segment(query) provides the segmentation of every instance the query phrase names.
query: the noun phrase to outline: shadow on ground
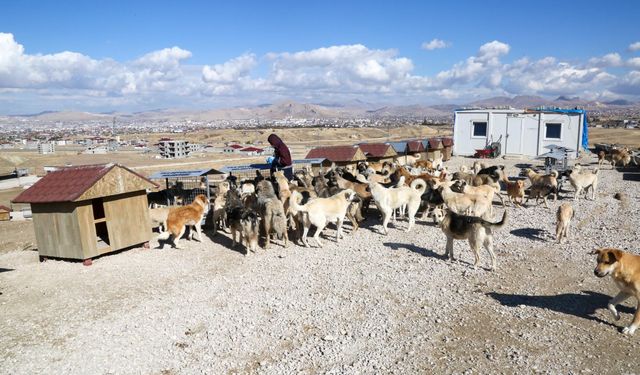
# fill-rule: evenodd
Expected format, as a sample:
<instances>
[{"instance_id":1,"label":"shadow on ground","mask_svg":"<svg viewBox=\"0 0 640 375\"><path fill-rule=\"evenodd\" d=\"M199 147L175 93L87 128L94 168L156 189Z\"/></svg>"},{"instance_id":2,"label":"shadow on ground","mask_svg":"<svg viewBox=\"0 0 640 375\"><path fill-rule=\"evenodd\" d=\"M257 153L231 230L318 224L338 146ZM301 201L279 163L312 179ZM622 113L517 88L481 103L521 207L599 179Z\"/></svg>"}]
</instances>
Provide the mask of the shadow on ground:
<instances>
[{"instance_id":1,"label":"shadow on ground","mask_svg":"<svg viewBox=\"0 0 640 375\"><path fill-rule=\"evenodd\" d=\"M536 241L548 241L550 238L550 234L547 230L538 228L518 228L520 229L515 229L510 232L514 236L527 238Z\"/></svg>"},{"instance_id":2,"label":"shadow on ground","mask_svg":"<svg viewBox=\"0 0 640 375\"><path fill-rule=\"evenodd\" d=\"M605 321L593 315L599 309L606 308L611 296L596 292L590 291L582 291L582 294L569 293L556 295L542 296L535 296L511 294L504 294L493 292L487 293L488 296L494 299L504 306L515 307L522 305L545 309L565 314L614 326L617 326L609 321ZM619 306L618 309L621 313L633 313L633 309L626 306Z\"/></svg>"},{"instance_id":3,"label":"shadow on ground","mask_svg":"<svg viewBox=\"0 0 640 375\"><path fill-rule=\"evenodd\" d=\"M437 259L444 260L448 259L443 249L443 254L436 253L435 251L416 246L412 244L404 243L392 243L386 242L382 244L394 250L398 250L402 249L410 251L426 257L429 257Z\"/></svg>"}]
</instances>

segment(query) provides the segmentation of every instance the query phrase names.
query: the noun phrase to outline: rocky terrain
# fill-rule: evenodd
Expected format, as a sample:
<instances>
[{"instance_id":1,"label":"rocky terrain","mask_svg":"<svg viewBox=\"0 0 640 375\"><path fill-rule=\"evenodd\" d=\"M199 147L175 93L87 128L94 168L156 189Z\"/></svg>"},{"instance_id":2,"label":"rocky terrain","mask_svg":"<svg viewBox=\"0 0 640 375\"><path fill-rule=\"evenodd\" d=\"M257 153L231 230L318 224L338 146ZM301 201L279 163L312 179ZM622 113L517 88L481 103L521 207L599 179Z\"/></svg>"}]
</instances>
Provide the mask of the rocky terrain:
<instances>
[{"instance_id":1,"label":"rocky terrain","mask_svg":"<svg viewBox=\"0 0 640 375\"><path fill-rule=\"evenodd\" d=\"M606 301L618 291L611 280L594 277L595 257L587 253L595 247L614 246L638 253L639 192L637 170L622 171L601 170L597 201L573 200L573 191L568 183L560 201L550 203L550 209L532 204L520 209L509 207L509 223L494 234L499 269L488 272L489 256L481 252L481 268L474 270L467 242L455 242L456 263L444 258L445 236L432 223L421 219L410 233L404 232L406 220L391 226L389 236L380 234L381 224L373 212L360 230L335 243L333 226L325 230L325 248L283 247L277 245L247 256L231 249L228 234L207 234L202 243L184 241L185 250L165 248L137 249L101 257L90 268L77 263L50 260L39 264L36 251L14 251L0 255L0 373L101 374L263 373L268 374L313 373L640 373L640 335L626 336L619 331L631 321L635 300L621 306L622 320L614 321L606 309ZM576 210L569 240L558 245L553 239L556 207L568 200ZM511 176L516 175L518 161L505 160ZM448 165L470 164L472 159L456 159ZM617 192L625 192L626 200L613 199ZM502 215L503 207L496 207L496 219Z\"/></svg>"}]
</instances>

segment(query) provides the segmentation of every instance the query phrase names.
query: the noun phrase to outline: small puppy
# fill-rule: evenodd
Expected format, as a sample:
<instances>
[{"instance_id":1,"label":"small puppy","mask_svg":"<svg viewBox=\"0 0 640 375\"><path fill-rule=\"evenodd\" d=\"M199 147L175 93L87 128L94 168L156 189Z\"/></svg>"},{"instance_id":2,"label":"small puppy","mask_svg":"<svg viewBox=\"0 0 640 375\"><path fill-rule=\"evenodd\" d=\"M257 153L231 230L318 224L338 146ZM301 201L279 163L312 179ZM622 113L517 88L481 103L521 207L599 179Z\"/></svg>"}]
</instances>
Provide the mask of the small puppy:
<instances>
[{"instance_id":1,"label":"small puppy","mask_svg":"<svg viewBox=\"0 0 640 375\"><path fill-rule=\"evenodd\" d=\"M510 181L506 183L507 190L507 194L511 203L517 207L521 207L523 203L525 195L525 184L523 180L519 180L515 181Z\"/></svg>"},{"instance_id":2,"label":"small puppy","mask_svg":"<svg viewBox=\"0 0 640 375\"><path fill-rule=\"evenodd\" d=\"M484 246L490 254L492 265L492 270L496 270L496 257L493 248L493 237L492 230L501 228L507 222L507 211L505 210L501 221L497 223L490 222L478 217L472 216L459 215L454 212L449 210L440 225L441 229L447 237L446 251L450 260L454 260L453 247L453 243L454 239L459 240L467 239L475 257L474 270L479 262L479 253L480 247Z\"/></svg>"},{"instance_id":3,"label":"small puppy","mask_svg":"<svg viewBox=\"0 0 640 375\"><path fill-rule=\"evenodd\" d=\"M573 218L575 213L572 207L569 203L562 203L558 209L556 215L557 219L556 232L556 239L560 244L563 237L568 239L570 223Z\"/></svg>"},{"instance_id":4,"label":"small puppy","mask_svg":"<svg viewBox=\"0 0 640 375\"><path fill-rule=\"evenodd\" d=\"M637 304L634 318L631 324L622 330L622 333L632 335L640 325L640 284L640 256L617 249L609 248L602 248L592 251L591 254L597 255L597 265L594 271L595 275L599 277L604 277L610 274L620 291L620 292L608 302L608 308L612 313L616 320L620 320L620 315L616 309L616 305L623 302L630 297L635 297Z\"/></svg>"}]
</instances>

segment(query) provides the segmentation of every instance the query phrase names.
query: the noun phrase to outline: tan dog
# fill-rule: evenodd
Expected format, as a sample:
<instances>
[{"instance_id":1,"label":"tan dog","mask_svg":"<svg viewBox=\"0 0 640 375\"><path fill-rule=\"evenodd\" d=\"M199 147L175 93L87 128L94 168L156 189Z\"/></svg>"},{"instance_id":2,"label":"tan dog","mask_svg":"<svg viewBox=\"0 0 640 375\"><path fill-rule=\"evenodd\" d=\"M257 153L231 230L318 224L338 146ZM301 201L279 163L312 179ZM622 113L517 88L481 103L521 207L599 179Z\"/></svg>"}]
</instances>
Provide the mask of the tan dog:
<instances>
[{"instance_id":1,"label":"tan dog","mask_svg":"<svg viewBox=\"0 0 640 375\"><path fill-rule=\"evenodd\" d=\"M198 241L202 241L200 228L202 220L208 208L208 199L202 194L198 194L191 204L185 206L177 207L169 212L167 219L167 226L166 231L160 233L157 239L166 240L171 237L174 248L181 248L177 243L184 233L187 225L194 226L198 236Z\"/></svg>"},{"instance_id":2,"label":"tan dog","mask_svg":"<svg viewBox=\"0 0 640 375\"><path fill-rule=\"evenodd\" d=\"M305 247L308 247L307 236L310 228L312 224L316 227L316 231L313 237L318 247L324 247L319 238L322 231L330 221L337 223L336 241L337 243L342 235L342 225L350 203L356 194L353 190L346 189L328 198L316 198L311 200L304 205L299 204L302 198L301 194L297 192L293 192L290 200L292 213L296 214L303 213L303 230L302 241Z\"/></svg>"},{"instance_id":3,"label":"tan dog","mask_svg":"<svg viewBox=\"0 0 640 375\"><path fill-rule=\"evenodd\" d=\"M556 239L560 244L563 237L568 239L570 223L573 218L575 213L572 207L569 203L562 203L558 209L556 215L557 219L556 230Z\"/></svg>"},{"instance_id":4,"label":"tan dog","mask_svg":"<svg viewBox=\"0 0 640 375\"><path fill-rule=\"evenodd\" d=\"M399 155L395 157L394 156L394 161L397 165L402 166L414 166L414 165L421 157L420 153L415 155Z\"/></svg>"},{"instance_id":5,"label":"tan dog","mask_svg":"<svg viewBox=\"0 0 640 375\"><path fill-rule=\"evenodd\" d=\"M574 200L578 200L579 195L585 190L585 198L587 190L591 187L592 195L592 200L595 200L596 196L596 191L598 183L598 170L597 168L592 171L587 170L583 170L579 167L572 170L567 171L571 185L575 188L575 193Z\"/></svg>"},{"instance_id":6,"label":"tan dog","mask_svg":"<svg viewBox=\"0 0 640 375\"><path fill-rule=\"evenodd\" d=\"M382 225L384 234L388 234L387 226L393 211L406 205L409 222L407 229L405 231L410 231L415 222L415 216L420 206L422 194L426 191L426 182L420 179L416 179L412 182L411 187L407 186L401 186L393 188L387 188L375 182L369 181L369 188L376 204L382 213L383 217L383 221Z\"/></svg>"},{"instance_id":7,"label":"tan dog","mask_svg":"<svg viewBox=\"0 0 640 375\"><path fill-rule=\"evenodd\" d=\"M499 198L503 207L505 207L504 200L500 194L496 190L495 186L489 185L470 186L466 182L462 181L456 181L452 187L457 187L458 191L467 194L472 194L484 196L489 202L493 202L493 199L496 194ZM491 208L491 215L493 212Z\"/></svg>"},{"instance_id":8,"label":"tan dog","mask_svg":"<svg viewBox=\"0 0 640 375\"><path fill-rule=\"evenodd\" d=\"M218 186L218 191L213 203L213 211L212 213L214 229L214 234L218 233L217 232L218 228L222 229L226 227L226 213L225 208L227 192L230 190L230 185L228 181L222 181Z\"/></svg>"},{"instance_id":9,"label":"tan dog","mask_svg":"<svg viewBox=\"0 0 640 375\"><path fill-rule=\"evenodd\" d=\"M595 275L599 277L603 277L610 275L613 279L620 292L608 302L608 307L617 321L621 318L615 306L632 296L636 298L636 309L634 318L631 324L622 330L622 333L632 335L640 325L640 256L617 249L609 248L602 248L593 251L591 254L597 254L597 265L594 271Z\"/></svg>"},{"instance_id":10,"label":"tan dog","mask_svg":"<svg viewBox=\"0 0 640 375\"><path fill-rule=\"evenodd\" d=\"M445 203L450 210L462 215L464 214L487 218L490 213L492 203L488 199L483 196L474 194L458 193L453 191L450 186L454 182L450 181L432 183L433 188L439 191Z\"/></svg>"},{"instance_id":11,"label":"tan dog","mask_svg":"<svg viewBox=\"0 0 640 375\"><path fill-rule=\"evenodd\" d=\"M167 227L167 220L169 212L172 207L179 207L177 206L169 206L159 207L156 203L152 203L152 206L149 210L149 216L151 223L151 227L154 228L160 226L160 231L165 231Z\"/></svg>"},{"instance_id":12,"label":"tan dog","mask_svg":"<svg viewBox=\"0 0 640 375\"><path fill-rule=\"evenodd\" d=\"M614 149L605 155L605 159L611 163L612 169L616 167L620 162L624 168L631 162L631 157L627 148L621 149Z\"/></svg>"},{"instance_id":13,"label":"tan dog","mask_svg":"<svg viewBox=\"0 0 640 375\"><path fill-rule=\"evenodd\" d=\"M598 167L601 168L604 164L606 160L606 152L602 150L598 152Z\"/></svg>"},{"instance_id":14,"label":"tan dog","mask_svg":"<svg viewBox=\"0 0 640 375\"><path fill-rule=\"evenodd\" d=\"M284 175L284 171L274 171L273 175L278 185L279 197L285 207L288 200L291 195L291 191L289 186L289 182Z\"/></svg>"},{"instance_id":15,"label":"tan dog","mask_svg":"<svg viewBox=\"0 0 640 375\"><path fill-rule=\"evenodd\" d=\"M501 221L497 223L490 222L478 217L459 215L449 210L440 224L441 229L447 237L446 252L450 260L454 260L453 247L453 241L467 239L475 257L474 270L479 262L479 253L480 247L484 246L491 256L492 270L497 268L496 256L493 250L493 237L492 230L501 228L507 222L507 211L505 210Z\"/></svg>"},{"instance_id":16,"label":"tan dog","mask_svg":"<svg viewBox=\"0 0 640 375\"><path fill-rule=\"evenodd\" d=\"M551 192L554 194L554 201L556 201L558 197L558 184L557 182L558 172L554 170L548 175L544 175L537 173L528 167L525 172L530 181L533 186L537 185L539 186L544 185L548 185L555 188L555 191Z\"/></svg>"},{"instance_id":17,"label":"tan dog","mask_svg":"<svg viewBox=\"0 0 640 375\"><path fill-rule=\"evenodd\" d=\"M518 180L516 181L510 181L506 183L507 189L507 194L511 203L513 203L517 207L521 207L523 203L525 195L525 184L523 180ZM518 201L519 198L519 203Z\"/></svg>"}]
</instances>

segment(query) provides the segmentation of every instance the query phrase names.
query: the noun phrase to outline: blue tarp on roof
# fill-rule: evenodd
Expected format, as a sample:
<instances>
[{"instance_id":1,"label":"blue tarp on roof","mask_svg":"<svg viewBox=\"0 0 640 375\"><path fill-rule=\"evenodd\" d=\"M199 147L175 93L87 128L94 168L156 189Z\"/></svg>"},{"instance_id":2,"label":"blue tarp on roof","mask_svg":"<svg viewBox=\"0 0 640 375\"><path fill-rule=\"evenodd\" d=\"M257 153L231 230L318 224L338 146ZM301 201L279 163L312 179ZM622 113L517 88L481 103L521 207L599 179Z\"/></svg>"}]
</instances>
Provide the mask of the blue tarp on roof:
<instances>
[{"instance_id":1,"label":"blue tarp on roof","mask_svg":"<svg viewBox=\"0 0 640 375\"><path fill-rule=\"evenodd\" d=\"M220 174L219 170L211 169L199 169L197 170L175 171L165 171L157 172L151 175L148 179L161 179L174 178L193 177L197 177L204 176L210 174Z\"/></svg>"},{"instance_id":2,"label":"blue tarp on roof","mask_svg":"<svg viewBox=\"0 0 640 375\"><path fill-rule=\"evenodd\" d=\"M405 153L407 149L407 142L386 142L391 145L398 154Z\"/></svg>"},{"instance_id":3,"label":"blue tarp on roof","mask_svg":"<svg viewBox=\"0 0 640 375\"><path fill-rule=\"evenodd\" d=\"M231 166L226 166L220 169L221 173L241 172L257 170L267 170L271 168L271 164L261 163L256 163L252 164ZM301 159L293 160L291 164L320 164L327 159L321 158L312 158L310 159Z\"/></svg>"},{"instance_id":4,"label":"blue tarp on roof","mask_svg":"<svg viewBox=\"0 0 640 375\"><path fill-rule=\"evenodd\" d=\"M583 149L588 150L588 126L587 111L583 109L571 109L549 108L542 107L534 109L543 112L557 113L574 114L583 114L583 125L582 123L583 128L581 144Z\"/></svg>"}]
</instances>

